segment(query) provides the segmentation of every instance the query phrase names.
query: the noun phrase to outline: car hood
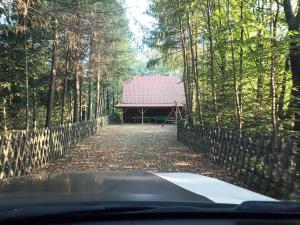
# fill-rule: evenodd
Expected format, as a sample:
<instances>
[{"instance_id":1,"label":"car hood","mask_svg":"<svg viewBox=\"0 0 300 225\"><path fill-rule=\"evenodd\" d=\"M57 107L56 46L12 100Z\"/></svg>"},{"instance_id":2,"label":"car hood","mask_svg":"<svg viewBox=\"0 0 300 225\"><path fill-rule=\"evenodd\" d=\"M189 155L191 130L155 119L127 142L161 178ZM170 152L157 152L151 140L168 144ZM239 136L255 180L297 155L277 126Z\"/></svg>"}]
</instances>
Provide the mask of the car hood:
<instances>
[{"instance_id":1,"label":"car hood","mask_svg":"<svg viewBox=\"0 0 300 225\"><path fill-rule=\"evenodd\" d=\"M239 204L245 201L272 201L276 200L217 179L190 173L159 173L137 172L71 172L62 174L50 175L33 175L9 179L0 182L0 206L27 204L50 203L83 202L110 202L114 201L139 202L149 201L164 202L187 202L220 203Z\"/></svg>"}]
</instances>

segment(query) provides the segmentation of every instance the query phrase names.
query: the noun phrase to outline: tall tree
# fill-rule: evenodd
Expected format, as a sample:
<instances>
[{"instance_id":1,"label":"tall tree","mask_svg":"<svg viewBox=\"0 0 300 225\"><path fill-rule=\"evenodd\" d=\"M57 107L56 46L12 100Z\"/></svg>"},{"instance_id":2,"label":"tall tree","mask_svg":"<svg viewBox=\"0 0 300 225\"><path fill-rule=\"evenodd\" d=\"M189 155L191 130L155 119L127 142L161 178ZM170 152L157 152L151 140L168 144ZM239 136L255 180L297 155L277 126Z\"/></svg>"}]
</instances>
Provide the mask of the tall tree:
<instances>
[{"instance_id":1,"label":"tall tree","mask_svg":"<svg viewBox=\"0 0 300 225\"><path fill-rule=\"evenodd\" d=\"M289 34L289 49L290 65L292 74L292 78L293 86L291 92L292 99L291 102L290 107L294 114L295 119L294 124L294 131L300 131L300 43L300 0L297 1L298 11L294 14L291 2L290 0L284 0L283 5L285 14L286 22L288 26Z\"/></svg>"},{"instance_id":2,"label":"tall tree","mask_svg":"<svg viewBox=\"0 0 300 225\"><path fill-rule=\"evenodd\" d=\"M57 29L58 23L57 19L53 19L54 33L54 38L52 46L52 57L51 66L50 77L48 94L48 98L47 109L46 118L45 127L50 127L52 124L52 116L54 104L54 98L56 83L57 62L57 57L58 37L58 33Z\"/></svg>"}]
</instances>

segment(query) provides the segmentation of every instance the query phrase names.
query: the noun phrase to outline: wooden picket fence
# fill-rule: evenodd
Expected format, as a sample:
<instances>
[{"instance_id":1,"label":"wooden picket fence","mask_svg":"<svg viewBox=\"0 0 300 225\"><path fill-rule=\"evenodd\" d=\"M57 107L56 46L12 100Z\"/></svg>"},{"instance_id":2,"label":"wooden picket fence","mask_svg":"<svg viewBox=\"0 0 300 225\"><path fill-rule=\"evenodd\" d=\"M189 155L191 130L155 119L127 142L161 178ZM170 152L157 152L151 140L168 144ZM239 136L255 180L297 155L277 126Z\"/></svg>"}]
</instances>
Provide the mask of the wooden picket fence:
<instances>
[{"instance_id":1,"label":"wooden picket fence","mask_svg":"<svg viewBox=\"0 0 300 225\"><path fill-rule=\"evenodd\" d=\"M277 147L272 143L272 139L261 135L249 135L236 133L232 131L218 127L200 126L189 126L183 122L178 122L177 139L185 145L196 151L203 153L208 158L218 165L229 170L234 175L238 177L243 183L245 187L264 194L283 199L299 198L300 190L300 153L298 148L299 144L298 140L294 140L290 137L284 136L278 138Z\"/></svg>"},{"instance_id":2,"label":"wooden picket fence","mask_svg":"<svg viewBox=\"0 0 300 225\"><path fill-rule=\"evenodd\" d=\"M69 124L65 124L58 127L31 130L27 131L19 131L0 135L0 180L8 177L24 175L30 173L33 169L46 164L65 154L67 152L73 147L84 139L92 135L102 127L108 124L108 116L104 116L97 119Z\"/></svg>"}]
</instances>

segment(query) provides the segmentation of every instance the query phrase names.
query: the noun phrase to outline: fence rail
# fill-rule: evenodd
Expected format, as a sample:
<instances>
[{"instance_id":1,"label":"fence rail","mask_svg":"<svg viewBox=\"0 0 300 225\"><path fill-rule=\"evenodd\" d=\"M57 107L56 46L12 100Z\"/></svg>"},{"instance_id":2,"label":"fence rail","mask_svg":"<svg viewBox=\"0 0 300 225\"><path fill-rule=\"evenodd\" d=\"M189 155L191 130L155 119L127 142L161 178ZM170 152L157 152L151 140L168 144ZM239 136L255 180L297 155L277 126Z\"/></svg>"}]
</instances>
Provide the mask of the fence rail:
<instances>
[{"instance_id":1,"label":"fence rail","mask_svg":"<svg viewBox=\"0 0 300 225\"><path fill-rule=\"evenodd\" d=\"M33 169L46 164L55 159L63 155L73 147L84 139L90 136L96 132L102 127L108 124L108 117L104 116L97 119L70 124L65 124L58 127L38 129L27 131L19 131L0 135L0 179L7 178L7 177L24 175L30 173Z\"/></svg>"},{"instance_id":2,"label":"fence rail","mask_svg":"<svg viewBox=\"0 0 300 225\"><path fill-rule=\"evenodd\" d=\"M207 157L220 166L229 170L233 175L237 176L244 184L247 187L258 192L279 198L286 199L300 197L300 153L296 151L297 147L297 143L288 137L279 137L276 148L271 140L263 136L251 136L238 134L226 129L203 126L189 126L183 122L179 122L177 130L177 139L185 145L196 151L202 152Z\"/></svg>"}]
</instances>

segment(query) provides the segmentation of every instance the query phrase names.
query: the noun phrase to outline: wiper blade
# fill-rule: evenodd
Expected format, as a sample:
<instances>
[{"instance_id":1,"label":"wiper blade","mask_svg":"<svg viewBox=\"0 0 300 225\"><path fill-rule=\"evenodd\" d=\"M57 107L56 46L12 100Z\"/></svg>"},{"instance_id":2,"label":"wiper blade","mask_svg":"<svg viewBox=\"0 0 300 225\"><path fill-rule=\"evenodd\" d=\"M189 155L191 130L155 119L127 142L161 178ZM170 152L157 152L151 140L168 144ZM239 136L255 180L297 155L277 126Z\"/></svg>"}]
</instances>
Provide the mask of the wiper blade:
<instances>
[{"instance_id":1,"label":"wiper blade","mask_svg":"<svg viewBox=\"0 0 300 225\"><path fill-rule=\"evenodd\" d=\"M246 212L253 213L283 213L288 214L286 213L296 214L300 214L300 203L298 202L294 202L268 201L247 201L245 202L244 202L236 208L236 212L243 212L248 213Z\"/></svg>"}]
</instances>

